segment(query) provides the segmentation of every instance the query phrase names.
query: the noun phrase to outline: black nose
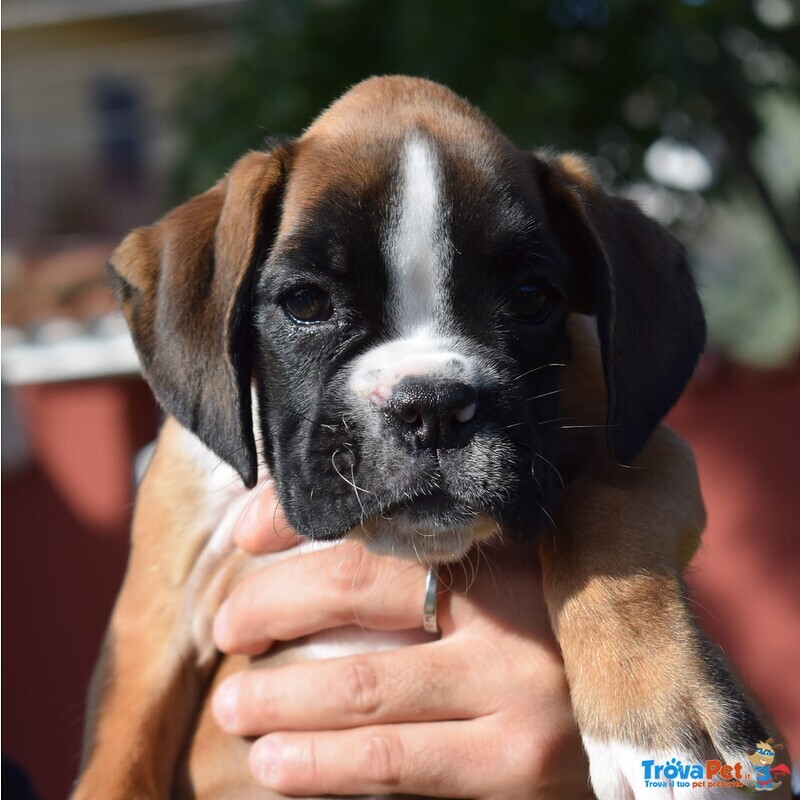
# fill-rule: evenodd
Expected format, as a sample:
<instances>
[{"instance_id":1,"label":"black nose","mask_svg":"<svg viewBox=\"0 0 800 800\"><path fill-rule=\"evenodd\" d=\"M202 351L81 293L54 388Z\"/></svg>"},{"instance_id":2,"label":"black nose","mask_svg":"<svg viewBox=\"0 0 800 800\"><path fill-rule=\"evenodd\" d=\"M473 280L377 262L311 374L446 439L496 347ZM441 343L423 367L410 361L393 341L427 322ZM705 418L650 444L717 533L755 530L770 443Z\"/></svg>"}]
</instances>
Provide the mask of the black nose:
<instances>
[{"instance_id":1,"label":"black nose","mask_svg":"<svg viewBox=\"0 0 800 800\"><path fill-rule=\"evenodd\" d=\"M451 449L465 446L477 428L476 419L478 415L478 396L475 388L463 383L439 380L411 379L406 378L398 384L388 402L390 416L404 438L413 448Z\"/></svg>"}]
</instances>

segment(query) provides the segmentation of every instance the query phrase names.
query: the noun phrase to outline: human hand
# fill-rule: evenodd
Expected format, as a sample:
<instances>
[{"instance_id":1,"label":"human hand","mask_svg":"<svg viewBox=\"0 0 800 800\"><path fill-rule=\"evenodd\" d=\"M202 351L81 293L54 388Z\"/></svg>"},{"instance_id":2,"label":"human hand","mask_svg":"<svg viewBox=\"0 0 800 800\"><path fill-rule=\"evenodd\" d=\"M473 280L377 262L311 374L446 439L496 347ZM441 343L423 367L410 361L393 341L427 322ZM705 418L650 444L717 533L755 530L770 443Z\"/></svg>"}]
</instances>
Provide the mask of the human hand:
<instances>
[{"instance_id":1,"label":"human hand","mask_svg":"<svg viewBox=\"0 0 800 800\"><path fill-rule=\"evenodd\" d=\"M212 700L215 717L222 728L237 735L260 736L251 749L250 768L256 780L274 790L289 795L401 793L452 798L590 798L587 764L573 718L562 664L553 638L542 593L535 549L507 544L473 553L464 563L443 569L438 614L441 639L394 650L237 673L222 683ZM294 554L254 572L236 586L216 617L215 636L218 646L226 652L261 654L276 640L287 640L352 623L374 630L411 630L419 628L427 567L416 563L375 556L353 541L344 541L332 549ZM236 544L252 554L281 550L299 542L281 515L271 489L259 495L239 525Z\"/></svg>"}]
</instances>

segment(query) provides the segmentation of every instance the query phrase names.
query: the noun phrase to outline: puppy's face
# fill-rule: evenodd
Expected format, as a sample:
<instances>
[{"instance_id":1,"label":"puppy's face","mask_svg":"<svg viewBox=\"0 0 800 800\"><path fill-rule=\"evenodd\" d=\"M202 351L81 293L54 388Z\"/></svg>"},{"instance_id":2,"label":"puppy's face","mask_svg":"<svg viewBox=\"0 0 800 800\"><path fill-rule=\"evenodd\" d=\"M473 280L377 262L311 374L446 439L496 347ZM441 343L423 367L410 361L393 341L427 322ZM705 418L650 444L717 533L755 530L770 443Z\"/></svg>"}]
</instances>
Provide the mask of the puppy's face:
<instances>
[{"instance_id":1,"label":"puppy's face","mask_svg":"<svg viewBox=\"0 0 800 800\"><path fill-rule=\"evenodd\" d=\"M257 459L249 391L256 385L263 454L276 480L289 521L303 534L327 540L354 531L378 549L437 561L455 557L502 526L517 535L533 534L552 518L557 500L557 422L565 412L561 367L574 358L565 323L571 310L596 312L608 399L608 442L619 459L630 460L684 386L703 343L702 314L679 244L631 206L603 195L580 159L539 157L517 150L476 110L436 83L404 78L380 78L361 83L325 112L300 140L243 158L219 185L175 210L156 226L133 232L113 256L111 269L148 378L163 405L253 485Z\"/></svg>"},{"instance_id":2,"label":"puppy's face","mask_svg":"<svg viewBox=\"0 0 800 800\"><path fill-rule=\"evenodd\" d=\"M260 409L270 465L289 519L297 529L317 538L334 538L353 530L376 548L435 560L460 555L475 538L489 535L501 525L521 531L536 531L553 511L557 479L551 466L550 428L536 424L557 418L558 367L567 360L566 315L572 304L570 273L564 256L548 227L532 174L509 151L471 148L421 130L400 131L384 138L348 142L348 159L359 164L367 177L335 186L312 184L305 164L336 163L342 141L313 138L298 147L283 209L281 229L256 283L254 317Z\"/></svg>"}]
</instances>

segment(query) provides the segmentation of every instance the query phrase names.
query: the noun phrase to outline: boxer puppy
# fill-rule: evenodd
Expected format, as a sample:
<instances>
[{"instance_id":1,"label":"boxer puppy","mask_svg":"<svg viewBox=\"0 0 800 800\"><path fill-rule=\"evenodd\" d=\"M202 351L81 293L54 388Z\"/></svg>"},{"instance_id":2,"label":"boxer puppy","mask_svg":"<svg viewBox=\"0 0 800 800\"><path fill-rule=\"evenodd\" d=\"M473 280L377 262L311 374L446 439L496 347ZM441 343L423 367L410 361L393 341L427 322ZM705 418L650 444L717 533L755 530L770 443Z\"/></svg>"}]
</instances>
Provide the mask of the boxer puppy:
<instances>
[{"instance_id":1,"label":"boxer puppy","mask_svg":"<svg viewBox=\"0 0 800 800\"><path fill-rule=\"evenodd\" d=\"M138 498L130 563L93 682L82 773L75 798L237 796L223 779L213 787L181 783L182 763L215 757L192 733L218 659L211 640L210 621L233 580L254 562L233 551L232 531L254 485L271 477L291 526L314 541L359 536L374 550L436 563L454 560L500 530L507 536L540 540L547 598L591 768L592 785L600 800L655 796L643 783L642 760L678 758L687 764L712 754L732 764L767 734L690 615L682 588L678 541L698 533L704 521L691 454L663 430L646 443L691 376L704 342L704 320L681 245L628 201L607 197L579 157L519 151L474 108L440 85L412 78L386 77L363 81L330 107L301 137L243 157L214 188L177 208L155 225L132 232L113 255L109 268L141 359L143 372L169 416ZM578 330L578 314L595 315L599 349Z\"/></svg>"}]
</instances>

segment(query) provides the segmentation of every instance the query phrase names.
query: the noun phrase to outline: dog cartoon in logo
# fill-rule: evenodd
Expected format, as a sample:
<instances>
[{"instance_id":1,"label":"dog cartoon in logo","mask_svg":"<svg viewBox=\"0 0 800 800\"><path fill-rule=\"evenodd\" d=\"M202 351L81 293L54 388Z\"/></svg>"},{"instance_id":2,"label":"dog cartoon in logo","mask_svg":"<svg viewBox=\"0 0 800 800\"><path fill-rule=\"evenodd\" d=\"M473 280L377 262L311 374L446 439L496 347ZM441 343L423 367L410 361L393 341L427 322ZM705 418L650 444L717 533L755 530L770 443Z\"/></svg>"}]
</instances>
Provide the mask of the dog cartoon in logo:
<instances>
[{"instance_id":1,"label":"dog cartoon in logo","mask_svg":"<svg viewBox=\"0 0 800 800\"><path fill-rule=\"evenodd\" d=\"M782 785L781 781L775 782L772 776L777 775L781 776L790 774L788 768L782 764L772 767L775 757L775 751L784 749L782 744L775 744L773 739L769 738L765 741L758 742L753 750L748 752L747 758L753 766L756 777L756 791L774 791Z\"/></svg>"}]
</instances>

